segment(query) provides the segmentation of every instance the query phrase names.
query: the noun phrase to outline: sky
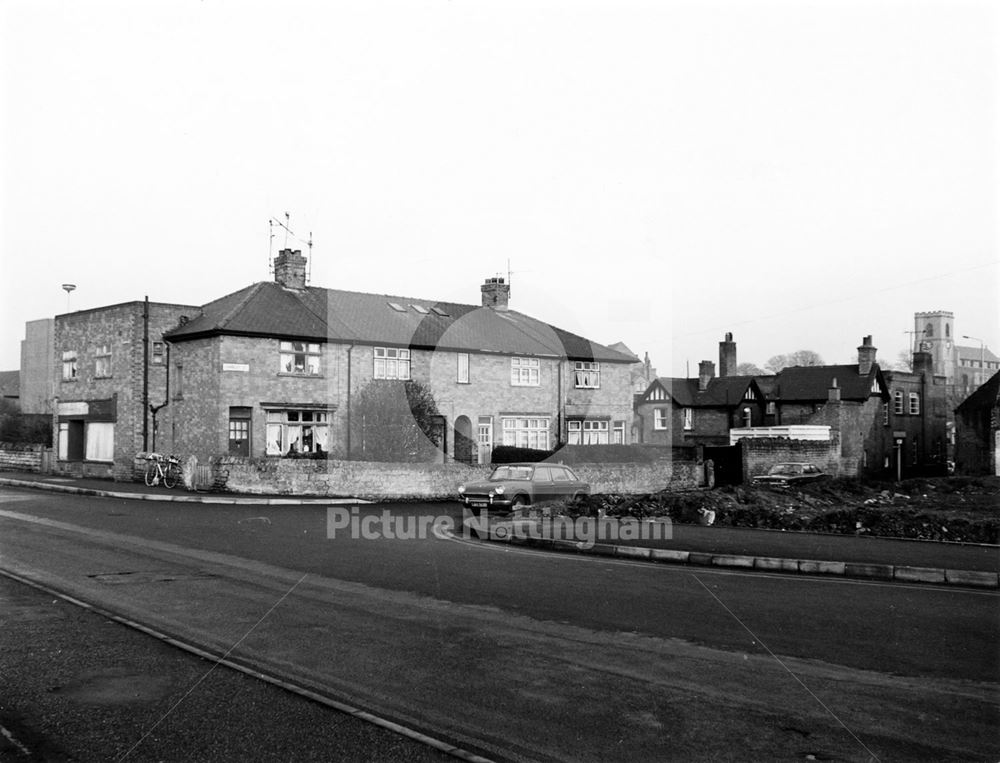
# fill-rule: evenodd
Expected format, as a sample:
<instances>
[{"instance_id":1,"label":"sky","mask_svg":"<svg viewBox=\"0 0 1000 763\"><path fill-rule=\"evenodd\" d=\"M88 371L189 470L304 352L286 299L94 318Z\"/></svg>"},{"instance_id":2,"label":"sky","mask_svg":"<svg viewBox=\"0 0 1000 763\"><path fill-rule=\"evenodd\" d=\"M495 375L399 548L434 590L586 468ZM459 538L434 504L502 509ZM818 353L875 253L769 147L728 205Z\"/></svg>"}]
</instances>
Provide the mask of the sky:
<instances>
[{"instance_id":1,"label":"sky","mask_svg":"<svg viewBox=\"0 0 1000 763\"><path fill-rule=\"evenodd\" d=\"M201 304L270 277L269 257L285 246L311 251L311 283L316 286L478 304L485 277L511 277L511 307L604 344L622 341L666 375L696 374L699 359L718 360L718 342L731 330L740 360L762 365L773 355L809 348L829 363L852 362L863 336L872 335L880 360L894 362L909 345L914 311L952 310L956 329L1000 352L998 183L1000 7L991 2L595 2L219 2L58 2L6 0L0 14L0 370L17 369L25 321L132 300ZM268 223L288 220L292 235Z\"/></svg>"}]
</instances>

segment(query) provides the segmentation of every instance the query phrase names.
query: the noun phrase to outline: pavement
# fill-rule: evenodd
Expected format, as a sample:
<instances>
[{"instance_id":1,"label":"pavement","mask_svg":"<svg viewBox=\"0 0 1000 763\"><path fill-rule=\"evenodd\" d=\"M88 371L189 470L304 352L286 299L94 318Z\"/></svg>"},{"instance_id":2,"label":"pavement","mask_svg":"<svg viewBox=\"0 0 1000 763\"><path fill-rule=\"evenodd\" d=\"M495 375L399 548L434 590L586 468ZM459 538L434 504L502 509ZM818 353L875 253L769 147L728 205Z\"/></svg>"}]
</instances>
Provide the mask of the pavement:
<instances>
[{"instance_id":1,"label":"pavement","mask_svg":"<svg viewBox=\"0 0 1000 763\"><path fill-rule=\"evenodd\" d=\"M599 527L548 527L537 522L508 522L493 523L477 535L484 540L562 551L653 562L720 568L750 569L766 572L832 576L989 589L1000 589L1000 546L994 545L780 531L733 527L685 525L643 522L626 534L615 523L606 523L603 535ZM365 504L370 502L354 498L308 497L199 492L133 483L22 472L2 472L0 486L137 500L252 506Z\"/></svg>"}]
</instances>

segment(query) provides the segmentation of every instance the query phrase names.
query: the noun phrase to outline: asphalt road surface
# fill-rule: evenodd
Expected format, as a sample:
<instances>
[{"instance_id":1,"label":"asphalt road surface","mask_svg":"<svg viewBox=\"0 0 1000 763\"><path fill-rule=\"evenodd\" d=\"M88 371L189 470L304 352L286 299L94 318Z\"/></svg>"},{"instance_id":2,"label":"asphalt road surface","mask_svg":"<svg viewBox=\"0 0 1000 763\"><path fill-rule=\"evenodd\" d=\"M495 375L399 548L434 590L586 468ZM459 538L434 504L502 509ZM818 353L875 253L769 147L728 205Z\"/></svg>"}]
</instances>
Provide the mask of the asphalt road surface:
<instances>
[{"instance_id":1,"label":"asphalt road surface","mask_svg":"<svg viewBox=\"0 0 1000 763\"><path fill-rule=\"evenodd\" d=\"M1000 671L997 593L969 589L704 570L538 552L429 537L391 540L352 538L348 528L329 538L326 508L210 506L47 495L11 490L0 493L0 566L183 640L459 747L495 759L590 760L794 759L895 760L996 759ZM408 519L442 514L441 504L363 507L357 515L379 517L384 509Z\"/></svg>"}]
</instances>

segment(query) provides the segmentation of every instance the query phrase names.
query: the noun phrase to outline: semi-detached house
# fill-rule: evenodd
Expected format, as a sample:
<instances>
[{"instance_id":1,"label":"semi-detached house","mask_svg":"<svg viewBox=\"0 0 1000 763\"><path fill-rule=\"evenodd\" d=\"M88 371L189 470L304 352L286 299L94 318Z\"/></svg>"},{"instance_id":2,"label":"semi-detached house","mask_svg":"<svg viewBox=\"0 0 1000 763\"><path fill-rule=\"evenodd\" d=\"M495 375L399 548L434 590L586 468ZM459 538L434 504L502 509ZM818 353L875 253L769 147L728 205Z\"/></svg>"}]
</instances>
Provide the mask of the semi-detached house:
<instances>
[{"instance_id":1,"label":"semi-detached house","mask_svg":"<svg viewBox=\"0 0 1000 763\"><path fill-rule=\"evenodd\" d=\"M431 390L442 418L444 457L468 463L488 462L495 444L548 449L563 443L595 444L629 442L632 412L631 368L636 359L509 308L510 285L501 278L489 278L481 285L479 305L336 290L307 285L305 259L299 250L282 250L274 261L274 281L258 282L198 308L171 305L160 312L172 323L167 331L158 315L147 362L156 384L150 402L158 404L155 449L205 460L222 454L261 457L325 453L332 457L360 457L352 416L355 398L372 380L419 381ZM58 344L57 355L104 353L101 358L129 357L128 368L101 379L101 390L88 390L91 405L62 406L62 413L101 418L91 445L74 446L72 425L60 431L60 467L105 463L115 476L124 476L144 441L139 430L151 427L149 409L143 425L141 338L136 328L137 308L133 305L128 313L130 349L120 347L111 316L101 315L108 328L75 349Z\"/></svg>"}]
</instances>

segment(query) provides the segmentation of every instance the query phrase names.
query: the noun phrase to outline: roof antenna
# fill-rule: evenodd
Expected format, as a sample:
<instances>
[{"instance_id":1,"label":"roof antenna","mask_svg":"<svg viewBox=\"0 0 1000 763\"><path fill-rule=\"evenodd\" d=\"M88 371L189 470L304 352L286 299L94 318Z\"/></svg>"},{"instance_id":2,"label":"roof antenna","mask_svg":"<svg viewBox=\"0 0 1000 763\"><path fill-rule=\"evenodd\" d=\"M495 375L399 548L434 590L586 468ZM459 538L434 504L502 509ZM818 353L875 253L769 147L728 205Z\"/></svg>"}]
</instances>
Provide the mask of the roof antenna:
<instances>
[{"instance_id":1,"label":"roof antenna","mask_svg":"<svg viewBox=\"0 0 1000 763\"><path fill-rule=\"evenodd\" d=\"M308 285L311 281L312 250L313 246L313 242L312 231L309 231L309 238L307 244L309 252L309 256L307 260L307 267L306 282Z\"/></svg>"},{"instance_id":2,"label":"roof antenna","mask_svg":"<svg viewBox=\"0 0 1000 763\"><path fill-rule=\"evenodd\" d=\"M274 221L273 217L268 219L269 229L268 263L268 273L272 275L274 271L273 264L273 245L274 233L273 231Z\"/></svg>"}]
</instances>

